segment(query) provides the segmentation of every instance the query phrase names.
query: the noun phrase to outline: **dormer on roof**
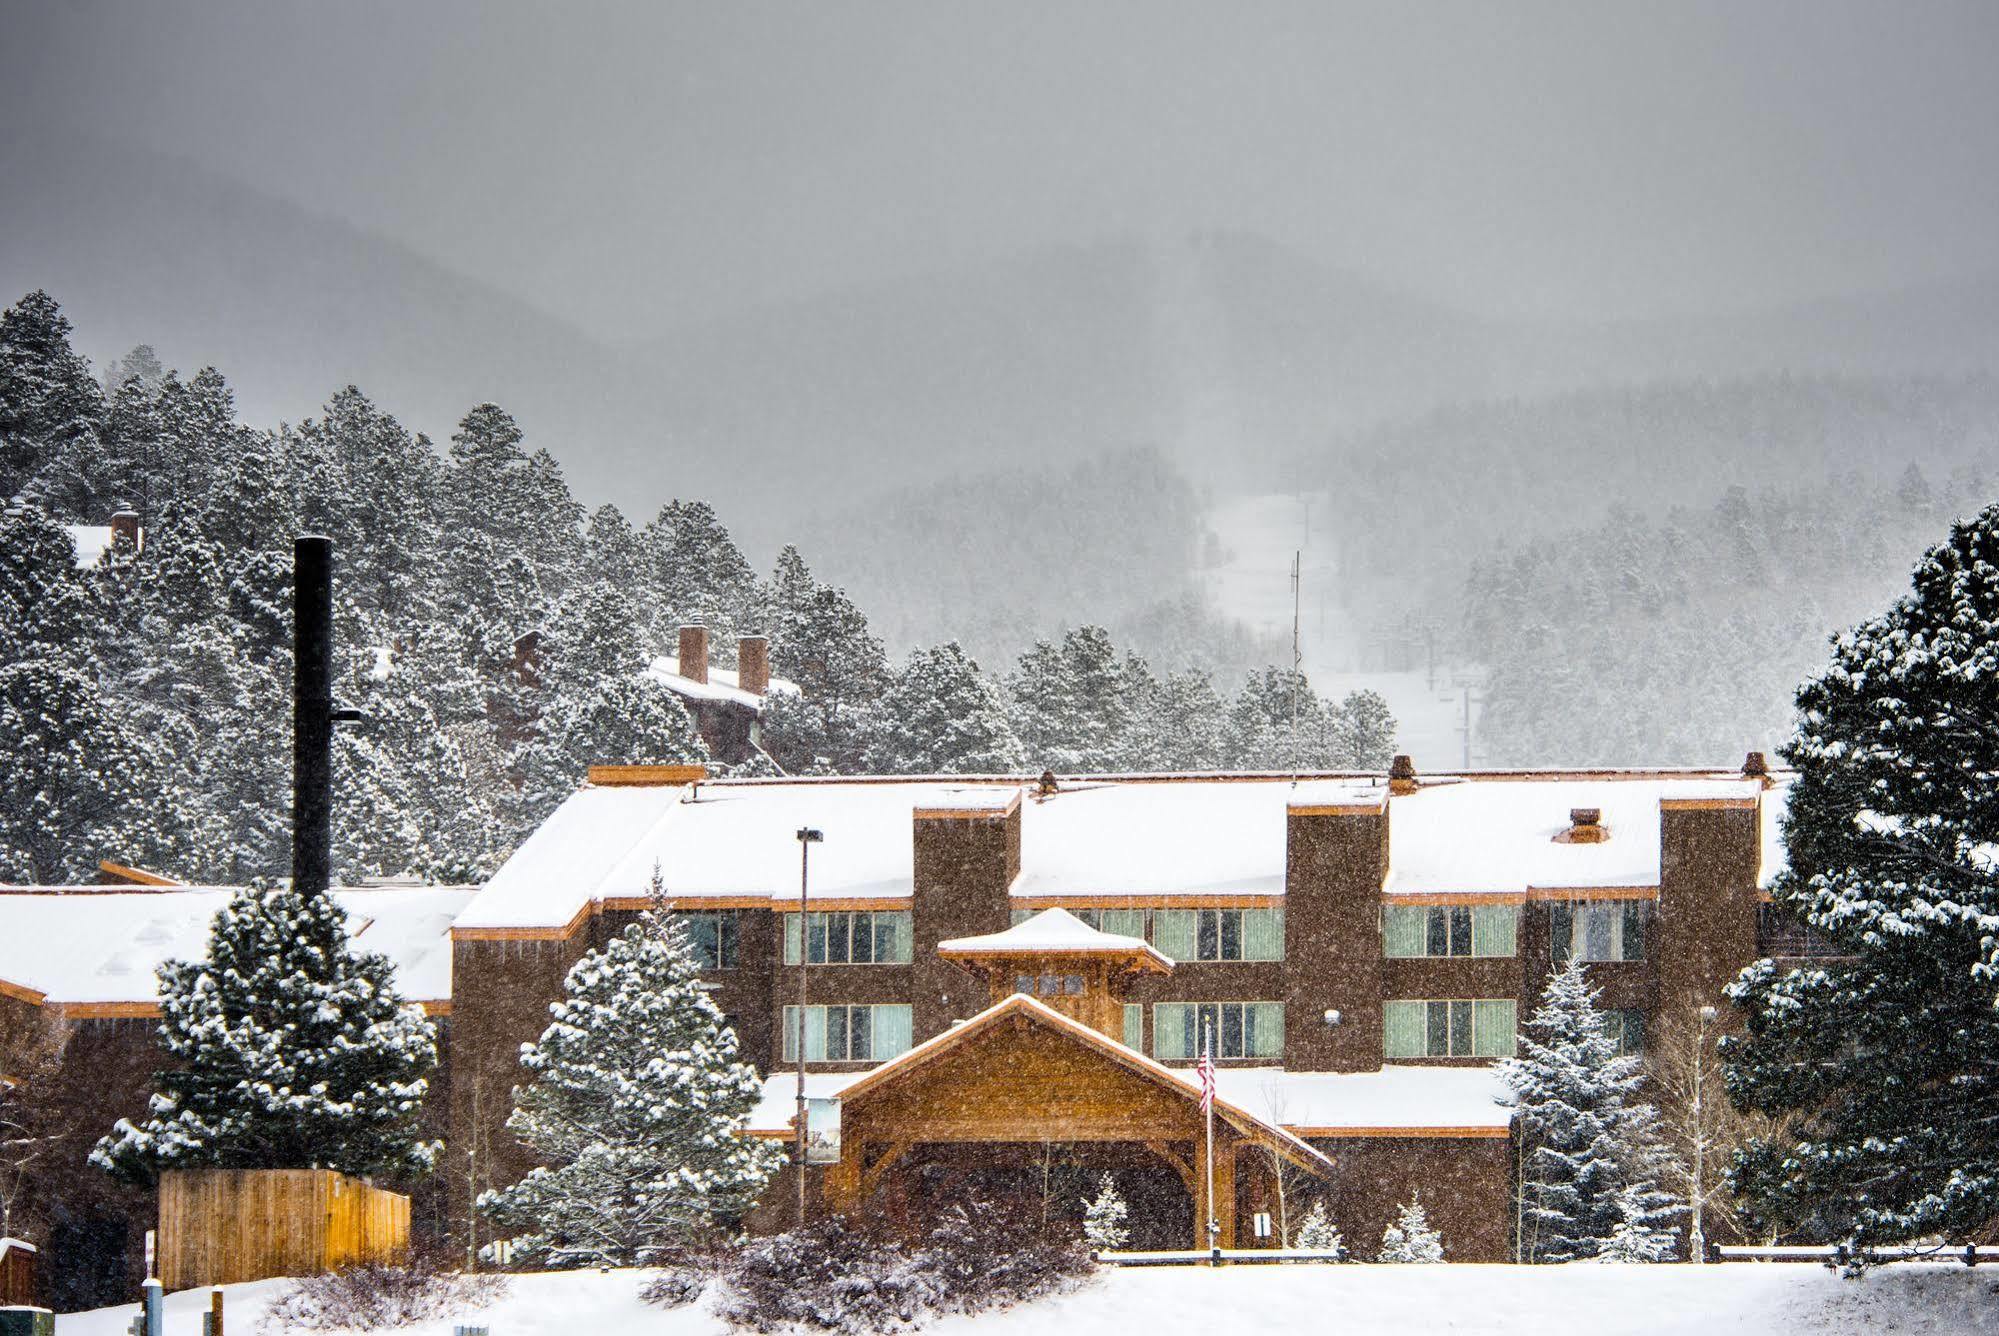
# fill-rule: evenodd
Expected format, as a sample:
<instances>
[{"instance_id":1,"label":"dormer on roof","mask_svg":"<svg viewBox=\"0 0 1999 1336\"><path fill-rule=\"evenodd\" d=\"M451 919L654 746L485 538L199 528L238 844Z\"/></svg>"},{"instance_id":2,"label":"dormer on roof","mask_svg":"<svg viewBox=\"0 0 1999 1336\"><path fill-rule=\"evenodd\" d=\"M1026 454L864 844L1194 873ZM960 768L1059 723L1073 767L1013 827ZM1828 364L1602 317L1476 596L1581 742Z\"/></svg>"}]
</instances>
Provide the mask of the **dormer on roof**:
<instances>
[{"instance_id":1,"label":"dormer on roof","mask_svg":"<svg viewBox=\"0 0 1999 1336\"><path fill-rule=\"evenodd\" d=\"M1171 973L1173 962L1140 938L1099 931L1061 908L1045 910L1002 932L941 941L936 953L987 979L993 1005L1016 993L1026 994L1108 1036L1118 1039L1123 1033L1122 1005L1131 980L1142 975Z\"/></svg>"}]
</instances>

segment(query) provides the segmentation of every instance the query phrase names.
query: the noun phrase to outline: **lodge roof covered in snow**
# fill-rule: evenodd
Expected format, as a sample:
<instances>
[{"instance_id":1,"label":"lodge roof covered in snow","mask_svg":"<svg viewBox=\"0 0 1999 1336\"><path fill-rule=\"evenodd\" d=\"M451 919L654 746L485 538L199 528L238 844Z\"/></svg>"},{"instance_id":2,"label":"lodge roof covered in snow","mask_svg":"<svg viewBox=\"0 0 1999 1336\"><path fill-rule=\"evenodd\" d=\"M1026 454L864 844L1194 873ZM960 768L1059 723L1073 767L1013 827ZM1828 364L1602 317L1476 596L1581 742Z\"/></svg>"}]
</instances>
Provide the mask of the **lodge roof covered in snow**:
<instances>
[{"instance_id":1,"label":"lodge roof covered in snow","mask_svg":"<svg viewBox=\"0 0 1999 1336\"><path fill-rule=\"evenodd\" d=\"M0 991L37 1004L59 1005L72 1015L151 1015L158 1002L157 970L164 961L204 958L212 920L235 891L228 887L31 886L0 888ZM437 1006L451 999L451 923L476 894L470 887L386 886L336 890L356 951L385 954L394 966L397 989L406 1000Z\"/></svg>"},{"instance_id":2,"label":"lodge roof covered in snow","mask_svg":"<svg viewBox=\"0 0 1999 1336\"><path fill-rule=\"evenodd\" d=\"M1662 811L1676 805L1757 807L1763 823L1762 881L1783 865L1776 829L1788 783L1724 771L1516 772L1429 776L1396 790L1380 775L1091 777L1060 781L1047 793L1025 777L711 781L679 786L586 786L568 799L496 874L458 920L460 929L564 928L595 904L644 898L656 867L670 897L780 907L798 894L798 828L823 831L811 854L810 896L823 902L910 897L914 878L912 822L927 816L999 816L1019 805L1021 853L1012 898L1273 897L1285 893L1288 816L1319 811L1388 810L1391 847L1384 896L1468 895L1518 899L1532 894L1656 888L1660 880ZM1562 838L1578 811L1595 812L1597 838L1575 842Z\"/></svg>"}]
</instances>

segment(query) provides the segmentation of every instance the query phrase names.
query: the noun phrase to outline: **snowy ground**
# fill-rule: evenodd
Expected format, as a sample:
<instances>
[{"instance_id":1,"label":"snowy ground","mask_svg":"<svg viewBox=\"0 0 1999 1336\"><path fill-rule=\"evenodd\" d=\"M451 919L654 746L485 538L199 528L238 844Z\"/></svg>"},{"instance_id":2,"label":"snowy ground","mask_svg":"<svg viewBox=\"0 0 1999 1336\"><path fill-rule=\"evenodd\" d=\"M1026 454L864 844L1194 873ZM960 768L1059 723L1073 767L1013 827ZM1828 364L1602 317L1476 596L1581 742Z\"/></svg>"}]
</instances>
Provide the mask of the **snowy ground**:
<instances>
[{"instance_id":1,"label":"snowy ground","mask_svg":"<svg viewBox=\"0 0 1999 1336\"><path fill-rule=\"evenodd\" d=\"M1999 1332L1999 1269L1938 1265L1884 1267L1861 1281L1846 1281L1812 1264L1730 1264L1717 1266L1430 1266L1259 1267L1113 1271L1073 1294L992 1316L943 1320L928 1329L937 1336L1039 1336L1046 1332L1142 1332L1146 1336L1214 1336L1235 1331L1334 1332L1347 1336L1448 1332L1474 1336L1627 1336L1763 1336L1768 1333L1856 1336ZM508 1295L483 1312L458 1314L402 1331L409 1336L451 1336L454 1321L485 1324L495 1336L711 1336L724 1328L698 1307L665 1313L637 1303L637 1274L580 1272L514 1278ZM228 1330L248 1336L279 1281L228 1289ZM132 1307L61 1317L56 1336L124 1336ZM165 1336L196 1336L208 1299L204 1290L169 1297Z\"/></svg>"}]
</instances>

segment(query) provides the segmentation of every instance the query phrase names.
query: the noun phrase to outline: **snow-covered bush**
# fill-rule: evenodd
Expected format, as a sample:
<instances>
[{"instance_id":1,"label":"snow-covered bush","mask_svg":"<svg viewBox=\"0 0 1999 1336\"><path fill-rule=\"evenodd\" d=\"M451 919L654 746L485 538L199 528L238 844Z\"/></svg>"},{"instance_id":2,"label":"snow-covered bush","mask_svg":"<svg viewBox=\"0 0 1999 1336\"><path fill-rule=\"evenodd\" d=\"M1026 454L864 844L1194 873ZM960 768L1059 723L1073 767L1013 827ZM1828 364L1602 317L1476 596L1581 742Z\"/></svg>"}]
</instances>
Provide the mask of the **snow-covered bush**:
<instances>
[{"instance_id":1,"label":"snow-covered bush","mask_svg":"<svg viewBox=\"0 0 1999 1336\"><path fill-rule=\"evenodd\" d=\"M1440 1234L1430 1227L1418 1195L1399 1209L1397 1220L1385 1228L1378 1260L1384 1263L1441 1263L1444 1259L1444 1251Z\"/></svg>"},{"instance_id":2,"label":"snow-covered bush","mask_svg":"<svg viewBox=\"0 0 1999 1336\"><path fill-rule=\"evenodd\" d=\"M1320 1200L1314 1202L1294 1232L1290 1246L1295 1250L1329 1253L1337 1260L1345 1260L1345 1251L1342 1236L1330 1217L1324 1202Z\"/></svg>"},{"instance_id":3,"label":"snow-covered bush","mask_svg":"<svg viewBox=\"0 0 1999 1336\"><path fill-rule=\"evenodd\" d=\"M639 1296L642 1302L665 1309L673 1309L685 1306L700 1297L712 1276L712 1267L690 1264L670 1266L640 1288Z\"/></svg>"},{"instance_id":4,"label":"snow-covered bush","mask_svg":"<svg viewBox=\"0 0 1999 1336\"><path fill-rule=\"evenodd\" d=\"M420 1256L407 1261L366 1263L292 1281L270 1304L261 1323L264 1330L366 1331L412 1325L488 1305L503 1296L508 1285L504 1276L455 1272Z\"/></svg>"},{"instance_id":5,"label":"snow-covered bush","mask_svg":"<svg viewBox=\"0 0 1999 1336\"><path fill-rule=\"evenodd\" d=\"M1104 1172L1096 1196L1085 1203L1084 1220L1084 1241L1095 1252L1118 1250L1125 1246L1129 1238L1128 1207L1109 1172Z\"/></svg>"},{"instance_id":6,"label":"snow-covered bush","mask_svg":"<svg viewBox=\"0 0 1999 1336\"><path fill-rule=\"evenodd\" d=\"M855 1228L840 1216L818 1222L800 1231L746 1242L726 1270L716 1313L735 1326L766 1333L793 1326L855 1334L897 1331L919 1326L933 1316L1004 1308L1070 1287L1091 1272L1094 1262L1079 1244L1053 1245L1026 1240L991 1209L977 1203L947 1207L934 1231L915 1249Z\"/></svg>"}]
</instances>

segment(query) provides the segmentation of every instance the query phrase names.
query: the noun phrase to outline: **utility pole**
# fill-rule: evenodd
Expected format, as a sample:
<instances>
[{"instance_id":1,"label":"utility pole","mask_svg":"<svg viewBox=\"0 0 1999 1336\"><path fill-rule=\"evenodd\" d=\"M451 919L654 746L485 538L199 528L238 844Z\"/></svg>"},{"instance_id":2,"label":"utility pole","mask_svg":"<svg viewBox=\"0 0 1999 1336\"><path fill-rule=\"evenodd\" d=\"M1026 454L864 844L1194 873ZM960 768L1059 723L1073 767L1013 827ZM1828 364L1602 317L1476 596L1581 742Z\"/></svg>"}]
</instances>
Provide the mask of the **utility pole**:
<instances>
[{"instance_id":1,"label":"utility pole","mask_svg":"<svg viewBox=\"0 0 1999 1336\"><path fill-rule=\"evenodd\" d=\"M795 833L801 849L801 866L798 917L799 958L798 963L796 1025L793 1034L796 1050L796 1115L795 1170L797 1178L796 1209L796 1226L802 1229L806 1222L806 1179L808 1128L808 1103L806 1093L806 1025L808 950L807 918L809 851L812 844L823 841L823 832L804 826Z\"/></svg>"}]
</instances>

